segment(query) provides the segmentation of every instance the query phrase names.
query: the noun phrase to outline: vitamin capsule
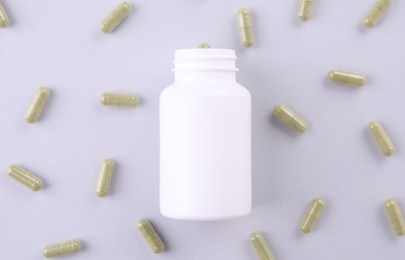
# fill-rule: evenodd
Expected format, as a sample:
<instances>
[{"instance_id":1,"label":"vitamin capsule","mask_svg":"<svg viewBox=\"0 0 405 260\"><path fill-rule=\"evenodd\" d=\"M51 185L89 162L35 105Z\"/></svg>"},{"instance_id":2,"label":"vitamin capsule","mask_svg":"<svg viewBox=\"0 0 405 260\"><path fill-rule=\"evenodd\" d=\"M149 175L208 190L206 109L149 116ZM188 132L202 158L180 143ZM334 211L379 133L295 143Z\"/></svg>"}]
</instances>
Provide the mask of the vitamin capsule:
<instances>
[{"instance_id":1,"label":"vitamin capsule","mask_svg":"<svg viewBox=\"0 0 405 260\"><path fill-rule=\"evenodd\" d=\"M252 23L251 14L249 10L245 8L243 8L238 11L237 15L238 19L238 26L240 35L240 39L243 46L245 47L249 47L254 43L254 39Z\"/></svg>"},{"instance_id":2,"label":"vitamin capsule","mask_svg":"<svg viewBox=\"0 0 405 260\"><path fill-rule=\"evenodd\" d=\"M250 237L251 243L257 255L260 260L275 260L275 258L272 253L267 244L264 238L261 233L257 232L255 232L250 235Z\"/></svg>"},{"instance_id":3,"label":"vitamin capsule","mask_svg":"<svg viewBox=\"0 0 405 260\"><path fill-rule=\"evenodd\" d=\"M386 156L388 156L392 155L395 151L395 149L390 139L381 125L378 121L373 120L368 124L368 128L371 135L374 139L382 154Z\"/></svg>"},{"instance_id":4,"label":"vitamin capsule","mask_svg":"<svg viewBox=\"0 0 405 260\"><path fill-rule=\"evenodd\" d=\"M37 90L37 91L30 105L29 106L27 111L25 115L25 118L28 123L32 123L37 121L39 118L50 94L50 90L48 88L42 87Z\"/></svg>"},{"instance_id":5,"label":"vitamin capsule","mask_svg":"<svg viewBox=\"0 0 405 260\"><path fill-rule=\"evenodd\" d=\"M385 200L384 205L385 212L390 223L393 231L396 235L401 236L405 234L405 224L402 216L401 211L397 202L395 199L389 199Z\"/></svg>"},{"instance_id":6,"label":"vitamin capsule","mask_svg":"<svg viewBox=\"0 0 405 260\"><path fill-rule=\"evenodd\" d=\"M34 191L37 191L42 188L42 180L38 177L29 172L22 168L15 165L11 165L8 169L8 175L22 184Z\"/></svg>"},{"instance_id":7,"label":"vitamin capsule","mask_svg":"<svg viewBox=\"0 0 405 260\"><path fill-rule=\"evenodd\" d=\"M154 229L151 223L146 219L141 219L137 224L138 230L153 253L157 254L163 252L165 247L161 239L157 233Z\"/></svg>"},{"instance_id":8,"label":"vitamin capsule","mask_svg":"<svg viewBox=\"0 0 405 260\"><path fill-rule=\"evenodd\" d=\"M2 27L3 28L8 26L9 24L9 19L6 12L4 8L1 4L0 2L0 27Z\"/></svg>"},{"instance_id":9,"label":"vitamin capsule","mask_svg":"<svg viewBox=\"0 0 405 260\"><path fill-rule=\"evenodd\" d=\"M126 94L108 93L103 93L100 98L101 103L104 105L109 106L107 105L114 106L135 106L137 105L139 100L137 96L133 95Z\"/></svg>"},{"instance_id":10,"label":"vitamin capsule","mask_svg":"<svg viewBox=\"0 0 405 260\"><path fill-rule=\"evenodd\" d=\"M364 26L369 28L375 26L381 19L390 5L391 5L392 0L377 0L373 7L371 8L363 20L363 22Z\"/></svg>"},{"instance_id":11,"label":"vitamin capsule","mask_svg":"<svg viewBox=\"0 0 405 260\"><path fill-rule=\"evenodd\" d=\"M324 199L320 197L313 199L311 203L308 207L302 219L300 224L299 229L302 233L308 233L312 231L315 224L317 220L323 211L323 210L326 205L326 203Z\"/></svg>"},{"instance_id":12,"label":"vitamin capsule","mask_svg":"<svg viewBox=\"0 0 405 260\"><path fill-rule=\"evenodd\" d=\"M102 161L102 165L101 170L99 174L96 188L96 192L97 196L102 197L106 196L108 194L110 186L113 171L114 165L114 161L109 159Z\"/></svg>"},{"instance_id":13,"label":"vitamin capsule","mask_svg":"<svg viewBox=\"0 0 405 260\"><path fill-rule=\"evenodd\" d=\"M300 0L300 2L298 10L298 18L302 20L303 21L307 20L310 18L312 10L312 8L314 0Z\"/></svg>"},{"instance_id":14,"label":"vitamin capsule","mask_svg":"<svg viewBox=\"0 0 405 260\"><path fill-rule=\"evenodd\" d=\"M301 118L293 111L290 108L283 104L278 104L274 106L273 110L273 114L284 123L292 129L299 133L304 133L307 129L307 123Z\"/></svg>"},{"instance_id":15,"label":"vitamin capsule","mask_svg":"<svg viewBox=\"0 0 405 260\"><path fill-rule=\"evenodd\" d=\"M43 250L43 256L49 258L57 256L61 256L75 253L82 249L81 248L81 242L78 240L69 240L71 241L60 242L62 243L53 244L46 246Z\"/></svg>"},{"instance_id":16,"label":"vitamin capsule","mask_svg":"<svg viewBox=\"0 0 405 260\"><path fill-rule=\"evenodd\" d=\"M343 84L355 86L363 86L366 82L366 76L362 74L347 72L336 70L331 70L328 75L329 79L332 81Z\"/></svg>"},{"instance_id":17,"label":"vitamin capsule","mask_svg":"<svg viewBox=\"0 0 405 260\"><path fill-rule=\"evenodd\" d=\"M108 33L114 30L123 20L123 19L127 17L131 10L131 7L129 3L123 2L122 2L101 22L100 28L103 33Z\"/></svg>"},{"instance_id":18,"label":"vitamin capsule","mask_svg":"<svg viewBox=\"0 0 405 260\"><path fill-rule=\"evenodd\" d=\"M197 47L200 48L211 48L209 44L207 43L202 43Z\"/></svg>"}]
</instances>

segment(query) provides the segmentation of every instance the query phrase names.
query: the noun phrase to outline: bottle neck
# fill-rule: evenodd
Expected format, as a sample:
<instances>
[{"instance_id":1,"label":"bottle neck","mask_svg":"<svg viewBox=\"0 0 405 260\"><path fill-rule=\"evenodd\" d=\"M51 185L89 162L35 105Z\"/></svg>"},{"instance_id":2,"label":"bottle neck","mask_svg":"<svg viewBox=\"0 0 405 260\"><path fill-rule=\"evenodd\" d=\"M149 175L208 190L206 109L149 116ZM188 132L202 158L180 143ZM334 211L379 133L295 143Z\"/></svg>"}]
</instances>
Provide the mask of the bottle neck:
<instances>
[{"instance_id":1,"label":"bottle neck","mask_svg":"<svg viewBox=\"0 0 405 260\"><path fill-rule=\"evenodd\" d=\"M185 49L181 50L177 50L175 54L174 66L175 82L182 81L235 81L237 69L235 67L235 62L236 58L234 50L222 49Z\"/></svg>"},{"instance_id":2,"label":"bottle neck","mask_svg":"<svg viewBox=\"0 0 405 260\"><path fill-rule=\"evenodd\" d=\"M208 70L184 70L180 71L175 71L175 80L176 82L183 81L214 81L212 80L219 81L225 80L228 81L234 81L236 80L236 76L234 71L228 71Z\"/></svg>"}]
</instances>

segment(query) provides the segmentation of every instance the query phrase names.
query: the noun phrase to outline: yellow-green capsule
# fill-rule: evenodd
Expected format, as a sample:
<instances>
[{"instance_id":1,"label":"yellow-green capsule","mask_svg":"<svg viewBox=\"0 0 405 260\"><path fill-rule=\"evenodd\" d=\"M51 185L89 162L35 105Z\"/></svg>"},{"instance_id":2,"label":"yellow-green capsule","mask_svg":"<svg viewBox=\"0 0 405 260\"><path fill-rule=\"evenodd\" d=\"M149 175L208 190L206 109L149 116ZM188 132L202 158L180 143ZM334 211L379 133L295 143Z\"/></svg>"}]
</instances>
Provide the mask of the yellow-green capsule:
<instances>
[{"instance_id":1,"label":"yellow-green capsule","mask_svg":"<svg viewBox=\"0 0 405 260\"><path fill-rule=\"evenodd\" d=\"M129 3L123 2L122 2L101 22L100 28L103 33L108 33L112 31L122 22L124 18L126 18L131 11L131 7Z\"/></svg>"},{"instance_id":2,"label":"yellow-green capsule","mask_svg":"<svg viewBox=\"0 0 405 260\"><path fill-rule=\"evenodd\" d=\"M135 106L138 104L139 100L137 96L135 95L126 94L108 93L103 93L100 98L100 102L104 105L109 106Z\"/></svg>"},{"instance_id":3,"label":"yellow-green capsule","mask_svg":"<svg viewBox=\"0 0 405 260\"><path fill-rule=\"evenodd\" d=\"M405 224L402 215L401 211L397 202L395 199L390 198L390 199L385 200L384 205L384 209L393 231L396 235L401 236L405 234Z\"/></svg>"},{"instance_id":4,"label":"yellow-green capsule","mask_svg":"<svg viewBox=\"0 0 405 260\"><path fill-rule=\"evenodd\" d=\"M298 18L302 20L303 21L307 20L310 18L312 10L312 8L314 0L300 0L298 11Z\"/></svg>"},{"instance_id":5,"label":"yellow-green capsule","mask_svg":"<svg viewBox=\"0 0 405 260\"><path fill-rule=\"evenodd\" d=\"M364 26L369 28L375 26L381 19L390 5L391 5L392 0L377 0L373 6L369 11L363 20L363 22Z\"/></svg>"},{"instance_id":6,"label":"yellow-green capsule","mask_svg":"<svg viewBox=\"0 0 405 260\"><path fill-rule=\"evenodd\" d=\"M22 168L15 165L11 165L8 169L8 175L22 184L34 191L37 191L41 189L43 184L41 179L38 177Z\"/></svg>"},{"instance_id":7,"label":"yellow-green capsule","mask_svg":"<svg viewBox=\"0 0 405 260\"><path fill-rule=\"evenodd\" d=\"M342 71L336 70L333 70L329 71L328 76L331 81L347 85L358 86L360 87L366 84L366 76L362 74Z\"/></svg>"},{"instance_id":8,"label":"yellow-green capsule","mask_svg":"<svg viewBox=\"0 0 405 260\"><path fill-rule=\"evenodd\" d=\"M153 253L157 254L163 252L165 247L161 239L153 227L149 220L145 219L142 219L138 221L137 226L140 233L149 247Z\"/></svg>"},{"instance_id":9,"label":"yellow-green capsule","mask_svg":"<svg viewBox=\"0 0 405 260\"><path fill-rule=\"evenodd\" d=\"M207 43L202 43L197 47L200 48L211 48L209 44Z\"/></svg>"},{"instance_id":10,"label":"yellow-green capsule","mask_svg":"<svg viewBox=\"0 0 405 260\"><path fill-rule=\"evenodd\" d=\"M388 156L392 155L395 151L395 148L389 137L379 122L375 120L373 120L368 124L368 128L371 135L375 141L380 150L383 155Z\"/></svg>"},{"instance_id":11,"label":"yellow-green capsule","mask_svg":"<svg viewBox=\"0 0 405 260\"><path fill-rule=\"evenodd\" d=\"M75 253L82 249L81 248L81 242L78 240L69 240L71 241L67 241L59 243L48 245L44 248L42 252L44 257L51 258L51 257L67 255Z\"/></svg>"},{"instance_id":12,"label":"yellow-green capsule","mask_svg":"<svg viewBox=\"0 0 405 260\"><path fill-rule=\"evenodd\" d=\"M50 94L50 90L48 88L44 87L40 87L35 94L33 99L29 106L25 115L25 118L28 123L32 123L37 121L39 118L47 101Z\"/></svg>"},{"instance_id":13,"label":"yellow-green capsule","mask_svg":"<svg viewBox=\"0 0 405 260\"><path fill-rule=\"evenodd\" d=\"M307 129L307 123L292 110L290 108L283 104L278 104L274 106L273 110L273 114L280 120L292 129L299 133L304 133Z\"/></svg>"},{"instance_id":14,"label":"yellow-green capsule","mask_svg":"<svg viewBox=\"0 0 405 260\"><path fill-rule=\"evenodd\" d=\"M110 159L105 159L107 160L103 160L101 170L98 177L96 189L96 195L99 197L103 197L107 195L109 191L110 186L114 167L114 161Z\"/></svg>"},{"instance_id":15,"label":"yellow-green capsule","mask_svg":"<svg viewBox=\"0 0 405 260\"><path fill-rule=\"evenodd\" d=\"M326 206L326 202L323 198L319 197L318 198L314 198L308 207L302 219L300 224L299 229L302 233L308 233L312 231L315 224L317 220L323 211L325 206Z\"/></svg>"},{"instance_id":16,"label":"yellow-green capsule","mask_svg":"<svg viewBox=\"0 0 405 260\"><path fill-rule=\"evenodd\" d=\"M238 11L237 15L238 25L240 35L240 39L243 46L246 47L250 47L254 42L254 38L252 22L251 13L247 8L242 8Z\"/></svg>"},{"instance_id":17,"label":"yellow-green capsule","mask_svg":"<svg viewBox=\"0 0 405 260\"><path fill-rule=\"evenodd\" d=\"M256 254L260 260L275 260L275 258L267 244L262 234L258 232L255 232L250 235L250 240L253 247L256 253Z\"/></svg>"},{"instance_id":18,"label":"yellow-green capsule","mask_svg":"<svg viewBox=\"0 0 405 260\"><path fill-rule=\"evenodd\" d=\"M7 14L4 8L0 2L0 27L3 28L8 26L9 24L9 19Z\"/></svg>"}]
</instances>

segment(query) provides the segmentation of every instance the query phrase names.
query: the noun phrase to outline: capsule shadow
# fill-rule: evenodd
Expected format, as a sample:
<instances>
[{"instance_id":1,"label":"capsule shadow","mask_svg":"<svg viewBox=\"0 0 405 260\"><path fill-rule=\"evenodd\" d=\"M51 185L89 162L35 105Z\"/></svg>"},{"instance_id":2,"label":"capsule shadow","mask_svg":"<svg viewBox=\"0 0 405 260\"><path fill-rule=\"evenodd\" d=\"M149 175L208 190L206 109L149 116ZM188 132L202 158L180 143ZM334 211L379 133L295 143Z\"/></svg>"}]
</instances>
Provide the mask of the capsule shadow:
<instances>
[{"instance_id":1,"label":"capsule shadow","mask_svg":"<svg viewBox=\"0 0 405 260\"><path fill-rule=\"evenodd\" d=\"M362 34L364 34L369 33L367 32L371 29L366 27L365 27L363 23L363 17L362 19L359 23L357 29L358 27L358 32Z\"/></svg>"},{"instance_id":2,"label":"capsule shadow","mask_svg":"<svg viewBox=\"0 0 405 260\"><path fill-rule=\"evenodd\" d=\"M86 242L82 240L80 240L81 247L80 251L84 251L88 249L89 248L87 242Z\"/></svg>"}]
</instances>

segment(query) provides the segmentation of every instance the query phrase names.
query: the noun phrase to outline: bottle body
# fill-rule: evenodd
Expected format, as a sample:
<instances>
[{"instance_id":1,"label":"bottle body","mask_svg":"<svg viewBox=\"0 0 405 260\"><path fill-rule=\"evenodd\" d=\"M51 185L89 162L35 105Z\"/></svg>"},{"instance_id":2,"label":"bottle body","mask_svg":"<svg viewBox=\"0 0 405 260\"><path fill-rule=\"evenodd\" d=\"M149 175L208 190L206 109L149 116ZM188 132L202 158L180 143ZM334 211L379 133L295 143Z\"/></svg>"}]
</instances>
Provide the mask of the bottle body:
<instances>
[{"instance_id":1,"label":"bottle body","mask_svg":"<svg viewBox=\"0 0 405 260\"><path fill-rule=\"evenodd\" d=\"M247 89L232 80L216 80L215 72L208 72L212 74L207 79L206 75L201 77L197 76L195 80L178 81L163 90L160 97L160 210L163 215L172 218L192 220L217 220L238 217L249 214L251 210L251 98Z\"/></svg>"},{"instance_id":2,"label":"bottle body","mask_svg":"<svg viewBox=\"0 0 405 260\"><path fill-rule=\"evenodd\" d=\"M161 133L160 137L161 155L161 177L161 211L163 215L174 218L204 220L226 218L247 215L250 211L251 200L250 125L250 98L242 87L234 86L217 86L213 84L197 86L174 84L162 93L160 101L160 121ZM232 96L229 90L233 91Z\"/></svg>"}]
</instances>

